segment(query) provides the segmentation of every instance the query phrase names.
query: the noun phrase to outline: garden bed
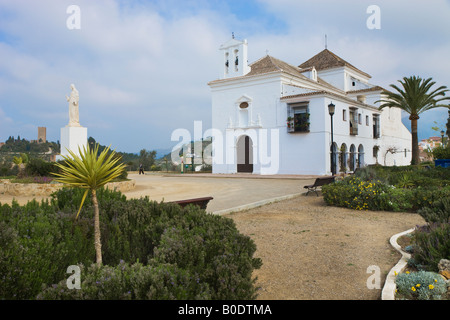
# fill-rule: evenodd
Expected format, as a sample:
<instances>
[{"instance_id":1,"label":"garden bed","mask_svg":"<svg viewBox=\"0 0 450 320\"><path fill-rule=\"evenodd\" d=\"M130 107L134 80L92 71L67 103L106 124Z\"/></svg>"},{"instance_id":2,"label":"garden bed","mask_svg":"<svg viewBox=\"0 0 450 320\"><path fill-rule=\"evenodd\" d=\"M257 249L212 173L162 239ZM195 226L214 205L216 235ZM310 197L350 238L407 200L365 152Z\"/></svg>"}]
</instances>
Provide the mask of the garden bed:
<instances>
[{"instance_id":1,"label":"garden bed","mask_svg":"<svg viewBox=\"0 0 450 320\"><path fill-rule=\"evenodd\" d=\"M253 257L256 247L250 238L239 233L231 219L209 214L195 206L181 207L172 203L158 203L145 198L128 200L120 193L101 188L97 193L100 211L103 266L94 265L95 258L93 221L94 211L92 200L88 197L77 220L75 216L84 193L81 189L65 188L52 195L50 201L41 202L31 201L22 207L16 204L0 206L0 243L4 244L0 253L0 269L4 276L0 277L0 300L56 299L97 300L137 300L141 299L184 300L204 299L215 300L242 300L253 299L257 292L251 272L261 266L261 260ZM82 276L80 290L71 290L68 285L67 266L79 266Z\"/></svg>"},{"instance_id":2,"label":"garden bed","mask_svg":"<svg viewBox=\"0 0 450 320\"><path fill-rule=\"evenodd\" d=\"M357 173L322 188L325 202L331 206L345 207L356 210L373 211L384 210L384 211L417 213L427 221L425 225L417 226L411 234L399 235L397 243L397 235L391 239L391 245L402 254L402 258L392 270L388 276L388 280L391 284L387 290L398 289L396 298L418 300L447 299L447 282L437 272L441 259L450 259L450 168L410 166L400 167L385 167L377 166L360 169ZM392 292L390 292L387 299L393 299Z\"/></svg>"}]
</instances>

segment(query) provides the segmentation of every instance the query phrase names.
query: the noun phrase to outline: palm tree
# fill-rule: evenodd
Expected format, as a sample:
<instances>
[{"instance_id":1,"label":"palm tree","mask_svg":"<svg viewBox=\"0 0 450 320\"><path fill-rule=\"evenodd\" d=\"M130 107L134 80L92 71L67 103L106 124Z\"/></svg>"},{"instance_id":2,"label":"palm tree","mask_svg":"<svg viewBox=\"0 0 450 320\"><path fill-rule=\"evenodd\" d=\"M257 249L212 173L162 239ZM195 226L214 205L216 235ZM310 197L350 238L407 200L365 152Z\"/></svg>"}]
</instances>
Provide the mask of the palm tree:
<instances>
[{"instance_id":1,"label":"palm tree","mask_svg":"<svg viewBox=\"0 0 450 320\"><path fill-rule=\"evenodd\" d=\"M125 165L121 163L117 164L121 158L115 156L115 150L108 155L110 147L106 148L98 155L98 143L93 149L89 147L83 147L83 150L79 149L80 156L78 156L68 149L70 156L63 156L65 163L56 163L56 166L61 169L61 173L53 173L58 177L54 180L75 187L86 189L81 202L76 218L77 220L89 190L92 195L92 200L94 207L94 242L96 253L96 264L102 265L102 258L100 234L100 226L98 200L97 201L96 190L102 187L112 180L118 177L123 172Z\"/></svg>"},{"instance_id":2,"label":"palm tree","mask_svg":"<svg viewBox=\"0 0 450 320\"><path fill-rule=\"evenodd\" d=\"M435 83L432 78L424 79L414 76L410 77L404 77L403 80L398 80L402 85L403 89L398 88L395 84L389 85L399 93L396 93L385 90L381 93L387 97L378 101L382 103L379 108L380 110L386 107L396 107L401 109L408 113L411 121L412 145L412 159L411 164L419 164L418 132L417 130L418 126L419 114L431 109L441 107L449 107L448 105L438 104L444 100L450 100L450 97L444 97L446 92L449 91L445 85L432 90L431 88Z\"/></svg>"}]
</instances>

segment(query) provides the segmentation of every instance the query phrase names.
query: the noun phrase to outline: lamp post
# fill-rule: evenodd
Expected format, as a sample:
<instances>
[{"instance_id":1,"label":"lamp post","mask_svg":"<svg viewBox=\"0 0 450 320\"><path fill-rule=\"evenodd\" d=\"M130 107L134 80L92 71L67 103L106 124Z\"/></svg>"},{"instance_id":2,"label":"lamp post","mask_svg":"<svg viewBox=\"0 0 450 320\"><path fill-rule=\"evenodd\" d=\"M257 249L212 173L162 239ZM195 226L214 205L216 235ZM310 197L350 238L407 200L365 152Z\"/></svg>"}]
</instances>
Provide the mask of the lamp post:
<instances>
[{"instance_id":1,"label":"lamp post","mask_svg":"<svg viewBox=\"0 0 450 320\"><path fill-rule=\"evenodd\" d=\"M443 148L444 146L444 135L445 133L442 129L440 133L441 133L441 142Z\"/></svg>"},{"instance_id":2,"label":"lamp post","mask_svg":"<svg viewBox=\"0 0 450 320\"><path fill-rule=\"evenodd\" d=\"M328 106L328 110L330 115L331 121L331 166L332 166L331 170L333 177L335 174L335 161L334 148L333 129L333 116L335 112L335 105L331 102Z\"/></svg>"}]
</instances>

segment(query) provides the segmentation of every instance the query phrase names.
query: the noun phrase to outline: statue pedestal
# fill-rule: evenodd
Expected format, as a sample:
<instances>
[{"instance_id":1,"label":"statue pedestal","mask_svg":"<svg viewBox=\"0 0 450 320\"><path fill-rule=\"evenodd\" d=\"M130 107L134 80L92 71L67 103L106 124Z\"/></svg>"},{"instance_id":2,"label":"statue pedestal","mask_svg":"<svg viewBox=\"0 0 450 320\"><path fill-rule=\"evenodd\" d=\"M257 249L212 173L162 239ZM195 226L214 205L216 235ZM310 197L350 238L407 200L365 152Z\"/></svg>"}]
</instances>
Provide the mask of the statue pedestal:
<instances>
[{"instance_id":1,"label":"statue pedestal","mask_svg":"<svg viewBox=\"0 0 450 320\"><path fill-rule=\"evenodd\" d=\"M83 127L77 127L67 126L62 128L61 129L61 155L66 156L70 156L68 150L72 151L75 154L79 156L79 146L83 151L83 147L87 147L87 142L88 138L87 133L87 128ZM62 160L63 158L59 155L56 160Z\"/></svg>"}]
</instances>

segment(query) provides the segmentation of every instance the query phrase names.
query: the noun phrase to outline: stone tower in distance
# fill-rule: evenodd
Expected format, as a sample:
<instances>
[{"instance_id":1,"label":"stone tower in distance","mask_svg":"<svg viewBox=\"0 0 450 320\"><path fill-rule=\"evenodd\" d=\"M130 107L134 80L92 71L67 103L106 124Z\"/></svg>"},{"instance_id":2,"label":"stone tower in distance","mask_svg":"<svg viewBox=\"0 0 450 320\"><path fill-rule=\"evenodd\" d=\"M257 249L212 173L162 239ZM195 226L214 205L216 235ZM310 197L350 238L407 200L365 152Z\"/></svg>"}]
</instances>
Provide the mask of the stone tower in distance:
<instances>
[{"instance_id":1,"label":"stone tower in distance","mask_svg":"<svg viewBox=\"0 0 450 320\"><path fill-rule=\"evenodd\" d=\"M38 135L37 142L39 143L43 143L47 142L46 137L46 127L38 127Z\"/></svg>"}]
</instances>

